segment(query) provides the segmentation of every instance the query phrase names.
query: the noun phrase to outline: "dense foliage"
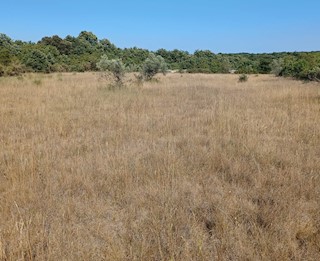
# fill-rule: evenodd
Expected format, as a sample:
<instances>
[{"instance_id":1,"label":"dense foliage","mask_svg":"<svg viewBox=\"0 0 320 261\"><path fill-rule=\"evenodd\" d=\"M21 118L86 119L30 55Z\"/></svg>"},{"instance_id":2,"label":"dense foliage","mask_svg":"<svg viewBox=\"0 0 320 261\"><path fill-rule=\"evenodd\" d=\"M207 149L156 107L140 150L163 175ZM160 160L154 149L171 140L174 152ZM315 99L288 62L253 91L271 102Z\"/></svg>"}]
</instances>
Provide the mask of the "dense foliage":
<instances>
[{"instance_id":1,"label":"dense foliage","mask_svg":"<svg viewBox=\"0 0 320 261\"><path fill-rule=\"evenodd\" d=\"M152 79L157 73L161 73L165 74L167 70L167 65L163 57L159 55L156 56L155 54L151 53L147 59L146 59L142 65L142 68L141 73L143 78L148 81Z\"/></svg>"},{"instance_id":2,"label":"dense foliage","mask_svg":"<svg viewBox=\"0 0 320 261\"><path fill-rule=\"evenodd\" d=\"M57 72L76 71L80 72L85 71L94 71L98 70L97 63L104 54L110 59L120 59L123 63L125 67L132 71L142 71L145 60L153 53L156 57L161 56L168 65L169 69L177 71L195 73L224 73L235 72L241 74L255 74L260 73L264 74L273 73L279 76L286 76L309 80L320 80L320 52L307 52L255 54L242 53L238 54L215 54L208 50L197 50L192 54L188 52L179 50L170 50L160 49L154 52L145 49L135 48L128 48L122 49L118 48L107 39L100 40L91 32L83 31L77 37L67 36L63 39L56 35L49 37L44 37L36 43L31 42L15 41L4 34L0 34L0 76L7 75L17 75L24 72Z\"/></svg>"},{"instance_id":3,"label":"dense foliage","mask_svg":"<svg viewBox=\"0 0 320 261\"><path fill-rule=\"evenodd\" d=\"M109 74L111 74L116 85L118 86L122 86L123 84L123 79L125 75L126 68L121 59L110 59L106 56L108 55L102 55L102 56L97 64L97 67L100 71L105 72L107 77L108 77Z\"/></svg>"}]
</instances>

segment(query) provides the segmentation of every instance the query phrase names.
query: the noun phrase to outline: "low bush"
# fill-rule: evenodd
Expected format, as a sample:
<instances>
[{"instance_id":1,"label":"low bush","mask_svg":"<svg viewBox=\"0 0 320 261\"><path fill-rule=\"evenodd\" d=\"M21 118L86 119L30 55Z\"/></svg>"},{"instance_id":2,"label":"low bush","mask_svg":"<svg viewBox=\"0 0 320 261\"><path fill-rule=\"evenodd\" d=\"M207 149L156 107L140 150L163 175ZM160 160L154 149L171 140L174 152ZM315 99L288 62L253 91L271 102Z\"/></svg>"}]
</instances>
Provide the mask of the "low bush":
<instances>
[{"instance_id":1,"label":"low bush","mask_svg":"<svg viewBox=\"0 0 320 261\"><path fill-rule=\"evenodd\" d=\"M110 78L109 75L111 74L116 86L123 86L124 76L125 78L126 69L125 65L122 63L121 59L110 59L106 56L108 55L103 55L100 60L97 64L97 68L101 71L105 73L105 77Z\"/></svg>"},{"instance_id":2,"label":"low bush","mask_svg":"<svg viewBox=\"0 0 320 261\"><path fill-rule=\"evenodd\" d=\"M239 77L239 82L244 82L248 81L248 76L245 74L241 74Z\"/></svg>"},{"instance_id":3,"label":"low bush","mask_svg":"<svg viewBox=\"0 0 320 261\"><path fill-rule=\"evenodd\" d=\"M143 62L141 73L143 77L146 81L150 81L157 73L163 73L165 76L168 67L164 59L164 58L159 55L156 56L155 54L151 53L147 59Z\"/></svg>"}]
</instances>

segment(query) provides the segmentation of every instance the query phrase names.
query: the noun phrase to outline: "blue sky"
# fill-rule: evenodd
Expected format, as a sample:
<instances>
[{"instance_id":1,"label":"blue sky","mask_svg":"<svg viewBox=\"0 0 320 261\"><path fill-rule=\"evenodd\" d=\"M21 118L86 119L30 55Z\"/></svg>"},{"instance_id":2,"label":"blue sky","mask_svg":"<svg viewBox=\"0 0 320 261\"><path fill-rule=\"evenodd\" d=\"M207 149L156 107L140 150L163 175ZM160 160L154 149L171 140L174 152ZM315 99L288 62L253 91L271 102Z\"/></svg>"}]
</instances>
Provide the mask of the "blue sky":
<instances>
[{"instance_id":1,"label":"blue sky","mask_svg":"<svg viewBox=\"0 0 320 261\"><path fill-rule=\"evenodd\" d=\"M51 36L56 34L62 37L69 35L76 36L84 30L93 32L100 39L107 38L117 46L122 48L135 46L152 50L163 48L170 50L175 49L185 50L191 52L197 49L210 50L216 53L250 52L255 53L281 51L320 51L320 0L271 0L267 1L239 0L184 0L177 0L147 1L139 0L111 1L93 0L89 1L75 0L2 0L0 6L0 32L6 34L15 40L38 41L44 36Z\"/></svg>"}]
</instances>

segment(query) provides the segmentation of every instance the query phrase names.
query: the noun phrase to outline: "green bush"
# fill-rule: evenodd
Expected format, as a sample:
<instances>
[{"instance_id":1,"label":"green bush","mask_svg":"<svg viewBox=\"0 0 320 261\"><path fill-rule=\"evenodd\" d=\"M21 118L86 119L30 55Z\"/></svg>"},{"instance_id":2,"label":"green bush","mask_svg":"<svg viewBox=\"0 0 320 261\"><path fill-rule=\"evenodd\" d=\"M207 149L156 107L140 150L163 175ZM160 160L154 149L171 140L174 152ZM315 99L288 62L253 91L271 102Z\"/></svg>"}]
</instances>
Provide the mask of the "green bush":
<instances>
[{"instance_id":1,"label":"green bush","mask_svg":"<svg viewBox=\"0 0 320 261\"><path fill-rule=\"evenodd\" d=\"M50 71L53 72L67 72L68 69L66 65L62 64L54 64L50 67Z\"/></svg>"},{"instance_id":2,"label":"green bush","mask_svg":"<svg viewBox=\"0 0 320 261\"><path fill-rule=\"evenodd\" d=\"M27 55L24 59L25 61L25 65L31 69L35 72L49 72L50 67L48 66L50 65L46 54L39 50L35 49L36 50L33 50L29 53Z\"/></svg>"},{"instance_id":3,"label":"green bush","mask_svg":"<svg viewBox=\"0 0 320 261\"><path fill-rule=\"evenodd\" d=\"M25 68L24 65L22 65L18 60L14 60L16 61L13 61L10 65L5 68L5 75L10 76L19 76L23 73L25 72Z\"/></svg>"},{"instance_id":4,"label":"green bush","mask_svg":"<svg viewBox=\"0 0 320 261\"><path fill-rule=\"evenodd\" d=\"M239 77L239 82L244 82L248 81L248 76L245 74L241 74Z\"/></svg>"},{"instance_id":5,"label":"green bush","mask_svg":"<svg viewBox=\"0 0 320 261\"><path fill-rule=\"evenodd\" d=\"M3 66L0 64L0 77L4 76L5 75L5 71Z\"/></svg>"},{"instance_id":6,"label":"green bush","mask_svg":"<svg viewBox=\"0 0 320 261\"><path fill-rule=\"evenodd\" d=\"M164 58L159 55L156 56L155 54L151 53L147 59L146 59L142 65L142 68L141 73L144 79L148 81L149 81L158 73L163 73L165 76L165 74L167 70L167 65L164 59Z\"/></svg>"},{"instance_id":7,"label":"green bush","mask_svg":"<svg viewBox=\"0 0 320 261\"><path fill-rule=\"evenodd\" d=\"M113 80L114 80L116 85L118 86L122 86L123 85L123 81L125 76L126 68L120 59L108 59L107 55L103 55L100 59L100 60L97 64L97 68L101 71L108 73L109 73L113 76Z\"/></svg>"},{"instance_id":8,"label":"green bush","mask_svg":"<svg viewBox=\"0 0 320 261\"><path fill-rule=\"evenodd\" d=\"M34 78L33 83L38 86L42 85L42 80L40 79L35 79Z\"/></svg>"},{"instance_id":9,"label":"green bush","mask_svg":"<svg viewBox=\"0 0 320 261\"><path fill-rule=\"evenodd\" d=\"M282 65L282 69L279 75L282 76L288 77L292 77L297 79L311 81L319 81L320 77L320 71L319 67L320 63L320 58L319 54L315 53L304 53L294 56L290 55L286 57L283 61Z\"/></svg>"},{"instance_id":10,"label":"green bush","mask_svg":"<svg viewBox=\"0 0 320 261\"><path fill-rule=\"evenodd\" d=\"M284 60L282 59L277 59L273 60L270 66L271 68L271 73L275 75L276 76L280 76L283 70L284 62Z\"/></svg>"},{"instance_id":11,"label":"green bush","mask_svg":"<svg viewBox=\"0 0 320 261\"><path fill-rule=\"evenodd\" d=\"M320 67L316 67L314 68L309 70L307 74L307 77L309 80L316 81L320 82Z\"/></svg>"}]
</instances>

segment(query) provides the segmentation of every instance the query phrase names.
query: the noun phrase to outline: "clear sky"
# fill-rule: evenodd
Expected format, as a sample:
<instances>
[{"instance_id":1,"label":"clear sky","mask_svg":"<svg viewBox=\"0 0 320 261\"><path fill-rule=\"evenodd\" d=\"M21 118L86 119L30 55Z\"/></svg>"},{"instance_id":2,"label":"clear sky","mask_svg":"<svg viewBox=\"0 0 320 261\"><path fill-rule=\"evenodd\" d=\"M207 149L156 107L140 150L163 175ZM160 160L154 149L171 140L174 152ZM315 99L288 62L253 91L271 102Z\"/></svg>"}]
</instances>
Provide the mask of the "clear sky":
<instances>
[{"instance_id":1,"label":"clear sky","mask_svg":"<svg viewBox=\"0 0 320 261\"><path fill-rule=\"evenodd\" d=\"M153 0L115 0L111 1L95 0L86 1L82 0L1 0L0 7L0 32L6 34L15 40L38 41L44 36L51 36L56 34L63 38L67 35L77 36L82 30L91 31L100 39L106 38L119 47L138 47L153 50L164 48L169 50L178 49L192 52L197 49L210 50L216 53L224 53L247 52L255 53L281 51L320 51L320 0L210 0Z\"/></svg>"}]
</instances>

